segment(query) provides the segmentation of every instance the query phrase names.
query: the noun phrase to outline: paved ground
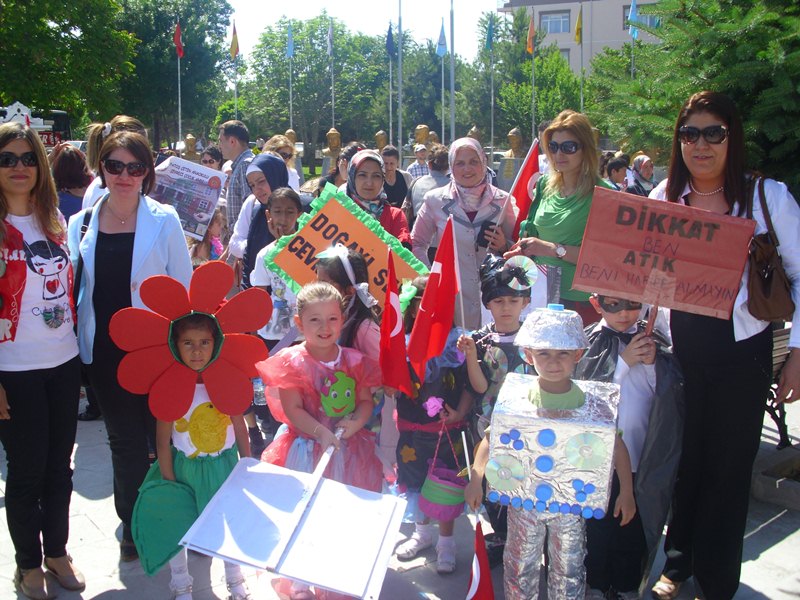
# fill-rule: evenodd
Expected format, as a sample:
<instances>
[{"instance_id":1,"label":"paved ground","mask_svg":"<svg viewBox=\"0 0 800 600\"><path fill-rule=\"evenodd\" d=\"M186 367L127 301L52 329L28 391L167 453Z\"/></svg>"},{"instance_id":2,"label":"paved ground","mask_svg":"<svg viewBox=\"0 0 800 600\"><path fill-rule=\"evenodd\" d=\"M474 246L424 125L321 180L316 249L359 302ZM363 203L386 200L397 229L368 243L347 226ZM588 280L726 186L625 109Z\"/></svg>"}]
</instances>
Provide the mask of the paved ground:
<instances>
[{"instance_id":1,"label":"paved ground","mask_svg":"<svg viewBox=\"0 0 800 600\"><path fill-rule=\"evenodd\" d=\"M118 560L118 539L120 528L113 506L110 454L102 421L79 423L74 455L75 471L75 490L71 507L71 534L69 550L87 578L87 588L83 593L61 592L58 597L67 600L84 599L152 599L169 598L167 571L152 578L146 576L138 563L121 564ZM752 499L750 507L744 551L741 588L735 598L740 600L800 598L800 513ZM462 517L456 526L458 569L453 575L442 577L435 573L435 550L409 563L391 562L380 600L440 599L459 600L464 598L468 583L474 537L466 519ZM195 599L200 600L226 598L222 562L193 554L190 558L190 571L194 578ZM0 599L24 598L14 591L12 581L14 567L13 550L5 524L4 488L5 484L5 456L0 448ZM766 418L758 464L774 459L777 436L773 423ZM250 586L257 598L270 599L278 597L270 590L268 575L257 578L253 572L249 577ZM796 445L800 439L800 406L791 406L789 412L790 432ZM502 600L502 568L498 567L492 572L497 600ZM694 598L691 581L682 589L681 599ZM411 533L411 525L404 525L400 539ZM657 573L663 560L661 555L652 572Z\"/></svg>"}]
</instances>

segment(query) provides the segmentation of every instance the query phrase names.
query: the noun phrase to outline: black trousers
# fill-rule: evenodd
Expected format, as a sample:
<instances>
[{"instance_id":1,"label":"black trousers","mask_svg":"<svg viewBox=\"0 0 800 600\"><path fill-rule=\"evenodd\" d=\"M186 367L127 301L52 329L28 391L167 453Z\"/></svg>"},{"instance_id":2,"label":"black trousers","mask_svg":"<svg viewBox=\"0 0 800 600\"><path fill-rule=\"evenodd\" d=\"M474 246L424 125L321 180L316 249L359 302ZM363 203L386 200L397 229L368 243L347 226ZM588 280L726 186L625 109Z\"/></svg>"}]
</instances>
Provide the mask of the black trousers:
<instances>
[{"instance_id":1,"label":"black trousers","mask_svg":"<svg viewBox=\"0 0 800 600\"><path fill-rule=\"evenodd\" d=\"M733 597L739 585L743 543L749 499L752 467L759 445L766 400L772 374L772 331L768 329L746 340L734 342L721 331L711 330L726 322L707 317L679 318L678 332L675 327L676 313L672 313L672 325L676 354L684 372L687 409L682 452L665 549L667 559L663 573L673 581L684 581L693 575L708 600L725 600ZM698 344L683 343L683 331L686 326L693 326ZM718 345L716 350L708 345Z\"/></svg>"},{"instance_id":2,"label":"black trousers","mask_svg":"<svg viewBox=\"0 0 800 600\"><path fill-rule=\"evenodd\" d=\"M632 520L625 526L620 525L621 517L613 517L613 510L620 491L619 479L614 471L607 514L602 520L590 519L586 520L587 552L585 562L587 578L587 587L605 592L612 588L619 592L628 592L637 590L643 576L643 570L647 551L645 538L640 516L638 511Z\"/></svg>"},{"instance_id":3,"label":"black trousers","mask_svg":"<svg viewBox=\"0 0 800 600\"><path fill-rule=\"evenodd\" d=\"M42 553L48 557L57 558L65 555L69 532L69 506L73 487L72 480L71 457L75 440L80 386L80 362L77 356L67 362L53 368L15 372L0 370L0 382L5 390L10 408L11 420L0 420L0 439L6 452L8 468L5 495L5 504L9 533L15 548L16 565L21 569L38 568L42 563Z\"/></svg>"},{"instance_id":4,"label":"black trousers","mask_svg":"<svg viewBox=\"0 0 800 600\"><path fill-rule=\"evenodd\" d=\"M98 346L96 340L89 372L90 383L95 392L105 423L112 457L114 500L116 512L123 524L123 540L133 541L130 528L133 510L140 487L150 466L149 451L155 447L155 419L149 410L147 396L131 394L120 386L117 379L117 370L124 353L115 347Z\"/></svg>"}]
</instances>

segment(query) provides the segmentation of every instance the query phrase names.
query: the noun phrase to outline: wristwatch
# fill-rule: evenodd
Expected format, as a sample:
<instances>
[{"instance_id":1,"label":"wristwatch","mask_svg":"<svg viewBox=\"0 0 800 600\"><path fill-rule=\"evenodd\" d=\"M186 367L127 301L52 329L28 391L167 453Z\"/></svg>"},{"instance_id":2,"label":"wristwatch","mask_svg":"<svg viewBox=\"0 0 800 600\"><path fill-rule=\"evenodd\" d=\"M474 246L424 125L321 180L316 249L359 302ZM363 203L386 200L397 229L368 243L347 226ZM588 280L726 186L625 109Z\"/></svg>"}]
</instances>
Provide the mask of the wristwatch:
<instances>
[{"instance_id":1,"label":"wristwatch","mask_svg":"<svg viewBox=\"0 0 800 600\"><path fill-rule=\"evenodd\" d=\"M562 259L566 256L567 252L566 248L562 245L560 244L556 244L555 251L556 257L560 259Z\"/></svg>"}]
</instances>

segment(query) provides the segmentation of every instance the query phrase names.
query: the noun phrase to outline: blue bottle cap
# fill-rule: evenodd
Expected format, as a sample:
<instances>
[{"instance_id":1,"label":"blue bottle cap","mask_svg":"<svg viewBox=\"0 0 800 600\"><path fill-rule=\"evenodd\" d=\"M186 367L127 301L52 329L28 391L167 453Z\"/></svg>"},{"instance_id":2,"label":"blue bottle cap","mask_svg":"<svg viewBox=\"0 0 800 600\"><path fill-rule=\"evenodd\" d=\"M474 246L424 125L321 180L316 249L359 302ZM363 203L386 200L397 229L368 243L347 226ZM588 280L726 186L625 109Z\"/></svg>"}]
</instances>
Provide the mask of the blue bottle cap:
<instances>
[{"instance_id":1,"label":"blue bottle cap","mask_svg":"<svg viewBox=\"0 0 800 600\"><path fill-rule=\"evenodd\" d=\"M551 310L562 311L563 311L565 307L564 306L563 304L554 303L551 303L547 304L547 309Z\"/></svg>"}]
</instances>

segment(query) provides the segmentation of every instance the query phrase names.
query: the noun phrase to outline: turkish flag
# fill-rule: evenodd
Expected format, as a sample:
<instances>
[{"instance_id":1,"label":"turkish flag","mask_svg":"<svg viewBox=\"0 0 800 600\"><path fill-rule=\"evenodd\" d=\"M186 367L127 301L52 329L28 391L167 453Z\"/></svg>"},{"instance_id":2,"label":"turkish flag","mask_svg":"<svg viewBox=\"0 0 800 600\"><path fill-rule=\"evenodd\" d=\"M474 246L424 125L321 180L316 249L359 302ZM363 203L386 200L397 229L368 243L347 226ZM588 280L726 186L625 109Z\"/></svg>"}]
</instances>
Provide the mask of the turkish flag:
<instances>
[{"instance_id":1,"label":"turkish flag","mask_svg":"<svg viewBox=\"0 0 800 600\"><path fill-rule=\"evenodd\" d=\"M466 600L494 600L494 594L491 575L482 527L479 520L476 525L475 536L475 554L473 559L471 576L466 598Z\"/></svg>"},{"instance_id":2,"label":"turkish flag","mask_svg":"<svg viewBox=\"0 0 800 600\"><path fill-rule=\"evenodd\" d=\"M441 354L453 325L456 297L459 291L459 284L457 271L452 216L449 217L433 262L428 280L409 340L408 353L410 361L422 385L425 375L425 368L428 360Z\"/></svg>"},{"instance_id":3,"label":"turkish flag","mask_svg":"<svg viewBox=\"0 0 800 600\"><path fill-rule=\"evenodd\" d=\"M175 45L176 51L179 58L183 58L184 54L184 49L182 41L181 30L179 22L177 22L173 37L173 41Z\"/></svg>"},{"instance_id":4,"label":"turkish flag","mask_svg":"<svg viewBox=\"0 0 800 600\"><path fill-rule=\"evenodd\" d=\"M385 298L385 303L382 315L380 345L380 362L383 384L401 391L411 398L412 392L411 381L406 358L405 332L403 325L403 317L400 307L398 289L392 252L389 248L388 263L388 280Z\"/></svg>"},{"instance_id":5,"label":"turkish flag","mask_svg":"<svg viewBox=\"0 0 800 600\"><path fill-rule=\"evenodd\" d=\"M520 226L523 221L528 218L529 210L535 194L535 186L540 174L539 171L539 140L535 139L516 177L511 189L511 195L514 195L519 212L512 235L512 239L518 239Z\"/></svg>"}]
</instances>

